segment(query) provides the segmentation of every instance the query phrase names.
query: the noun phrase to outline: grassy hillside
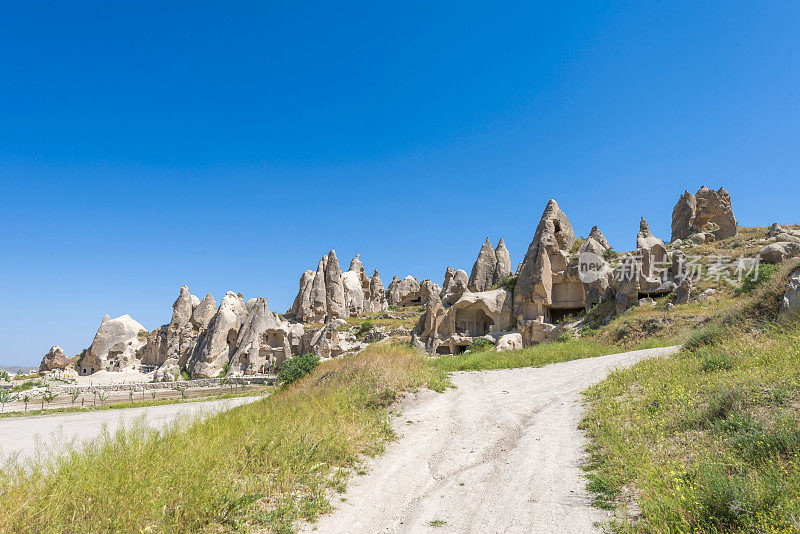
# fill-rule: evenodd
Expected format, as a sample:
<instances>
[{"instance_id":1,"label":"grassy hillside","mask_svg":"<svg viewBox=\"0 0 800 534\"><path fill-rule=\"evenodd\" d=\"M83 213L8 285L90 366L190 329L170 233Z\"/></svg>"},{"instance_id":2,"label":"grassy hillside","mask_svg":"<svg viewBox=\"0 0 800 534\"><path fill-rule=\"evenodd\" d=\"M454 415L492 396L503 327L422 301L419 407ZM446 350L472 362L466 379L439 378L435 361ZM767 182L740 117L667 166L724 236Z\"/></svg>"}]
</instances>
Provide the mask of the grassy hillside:
<instances>
[{"instance_id":1,"label":"grassy hillside","mask_svg":"<svg viewBox=\"0 0 800 534\"><path fill-rule=\"evenodd\" d=\"M389 405L398 393L426 386L442 391L447 377L427 364L425 358L409 348L386 344L372 347L359 355L323 363L308 377L262 401L226 412L210 419L157 432L139 425L100 439L54 460L40 459L25 468L12 465L4 466L0 479L0 532L221 532L264 528L286 533L298 518L312 519L328 508L327 490L343 490L347 473L358 465L362 456L377 453L392 435L389 420Z\"/></svg>"},{"instance_id":2,"label":"grassy hillside","mask_svg":"<svg viewBox=\"0 0 800 534\"><path fill-rule=\"evenodd\" d=\"M689 336L686 348L676 357L643 362L634 367L614 372L608 379L588 391L589 412L583 424L593 441L589 488L598 494L598 505L609 507L619 506L623 519L614 525L617 531L668 532L792 532L800 530L800 326L796 321L779 322L776 316L787 273L798 263L787 264L760 290L729 305L728 312Z\"/></svg>"}]
</instances>

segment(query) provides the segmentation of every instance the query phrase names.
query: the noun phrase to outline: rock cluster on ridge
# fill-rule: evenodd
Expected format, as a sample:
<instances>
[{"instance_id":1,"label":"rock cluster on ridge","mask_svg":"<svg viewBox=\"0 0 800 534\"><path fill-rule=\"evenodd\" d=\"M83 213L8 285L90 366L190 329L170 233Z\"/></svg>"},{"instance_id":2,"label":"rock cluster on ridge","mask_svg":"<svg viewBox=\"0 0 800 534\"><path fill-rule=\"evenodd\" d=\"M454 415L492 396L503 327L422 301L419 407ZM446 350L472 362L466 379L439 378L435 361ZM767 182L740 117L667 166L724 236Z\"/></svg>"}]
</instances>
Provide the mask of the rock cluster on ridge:
<instances>
[{"instance_id":1,"label":"rock cluster on ridge","mask_svg":"<svg viewBox=\"0 0 800 534\"><path fill-rule=\"evenodd\" d=\"M352 260L348 272L342 273L335 251L331 251L321 258L315 271L307 270L301 275L298 293L288 314L299 321L308 323L327 322L333 319L359 315L366 312L380 312L388 309L387 296L376 268L371 278L367 277L362 263L358 255Z\"/></svg>"},{"instance_id":2,"label":"rock cluster on ridge","mask_svg":"<svg viewBox=\"0 0 800 534\"><path fill-rule=\"evenodd\" d=\"M717 240L735 236L737 232L737 224L733 211L729 193L722 186L717 192L704 186L693 196L689 191L685 191L673 209L672 218L672 236L671 241L688 239L693 236L699 236L693 240L705 242L709 240L709 234Z\"/></svg>"}]
</instances>

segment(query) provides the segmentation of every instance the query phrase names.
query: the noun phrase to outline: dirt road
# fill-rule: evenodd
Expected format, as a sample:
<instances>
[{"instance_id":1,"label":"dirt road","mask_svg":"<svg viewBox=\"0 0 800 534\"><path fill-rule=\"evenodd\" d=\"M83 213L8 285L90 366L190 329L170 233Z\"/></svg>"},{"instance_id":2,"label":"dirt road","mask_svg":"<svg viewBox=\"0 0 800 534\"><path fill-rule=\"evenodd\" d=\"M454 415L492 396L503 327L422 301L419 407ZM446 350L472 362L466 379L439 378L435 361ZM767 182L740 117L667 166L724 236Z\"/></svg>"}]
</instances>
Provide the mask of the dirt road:
<instances>
[{"instance_id":1,"label":"dirt road","mask_svg":"<svg viewBox=\"0 0 800 534\"><path fill-rule=\"evenodd\" d=\"M372 461L365 476L352 476L345 496L334 496L336 511L321 518L316 524L303 526L304 532L393 533L443 532L506 533L567 533L598 532L596 524L607 519L606 513L590 506L591 499L580 467L585 460L585 438L577 427L583 413L581 392L619 366L630 365L644 358L670 354L678 348L664 348L639 351L554 364L541 368L455 373L452 380L457 387L439 395L428 390L405 402L402 413L394 422L400 439L389 446L385 454Z\"/></svg>"},{"instance_id":2,"label":"dirt road","mask_svg":"<svg viewBox=\"0 0 800 534\"><path fill-rule=\"evenodd\" d=\"M212 401L202 401L138 408L101 410L77 413L46 415L30 417L13 417L0 419L0 461L16 453L21 461L35 454L38 442L49 450L58 450L65 442L80 441L97 437L105 425L112 433L122 424L129 424L138 418L144 418L151 427L160 427L180 417L192 417L198 415L210 414L258 400L262 397L240 397L231 399Z\"/></svg>"}]
</instances>

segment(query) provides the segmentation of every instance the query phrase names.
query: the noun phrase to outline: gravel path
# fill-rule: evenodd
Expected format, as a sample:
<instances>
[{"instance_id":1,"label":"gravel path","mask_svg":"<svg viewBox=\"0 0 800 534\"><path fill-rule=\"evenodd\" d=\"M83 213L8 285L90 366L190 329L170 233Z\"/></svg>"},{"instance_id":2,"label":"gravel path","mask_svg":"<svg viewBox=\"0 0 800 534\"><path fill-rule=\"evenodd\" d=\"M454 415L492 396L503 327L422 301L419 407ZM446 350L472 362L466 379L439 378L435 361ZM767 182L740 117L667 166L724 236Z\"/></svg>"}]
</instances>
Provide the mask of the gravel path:
<instances>
[{"instance_id":1,"label":"gravel path","mask_svg":"<svg viewBox=\"0 0 800 534\"><path fill-rule=\"evenodd\" d=\"M645 358L674 353L678 347L652 349L578 360L537 368L455 373L452 380L457 387L440 395L427 390L405 401L401 416L394 421L400 440L389 445L386 453L372 461L365 476L352 476L343 501L334 496L336 510L312 525L303 525L304 532L339 533L463 532L486 533L569 533L598 532L596 524L609 518L603 511L590 506L591 497L585 489L586 480L580 467L585 458L585 438L577 427L583 413L581 391L603 379L615 367L631 365Z\"/></svg>"},{"instance_id":2,"label":"gravel path","mask_svg":"<svg viewBox=\"0 0 800 534\"><path fill-rule=\"evenodd\" d=\"M101 434L104 425L112 433L123 423L127 425L139 418L144 418L151 427L160 427L173 421L180 417L191 417L211 414L255 401L263 397L241 397L223 400L190 402L150 407L120 409L113 409L89 412L6 418L0 420L0 461L16 454L22 460L33 457L39 443L47 449L49 453L56 452L66 443L94 438Z\"/></svg>"}]
</instances>

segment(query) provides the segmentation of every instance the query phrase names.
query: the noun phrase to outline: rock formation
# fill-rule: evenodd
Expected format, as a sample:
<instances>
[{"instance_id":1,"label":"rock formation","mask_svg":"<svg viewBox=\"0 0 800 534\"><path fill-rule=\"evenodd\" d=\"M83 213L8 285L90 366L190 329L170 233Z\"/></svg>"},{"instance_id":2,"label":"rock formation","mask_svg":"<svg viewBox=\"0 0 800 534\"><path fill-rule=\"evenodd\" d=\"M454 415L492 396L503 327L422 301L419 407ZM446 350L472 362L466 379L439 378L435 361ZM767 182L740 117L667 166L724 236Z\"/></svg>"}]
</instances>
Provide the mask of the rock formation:
<instances>
[{"instance_id":1,"label":"rock formation","mask_svg":"<svg viewBox=\"0 0 800 534\"><path fill-rule=\"evenodd\" d=\"M446 309L437 295L432 295L426 306L425 311L412 332L417 345L431 353L452 354L462 351L474 338L495 335L500 337L501 333L509 331L513 301L512 293L502 288L475 293L467 291L451 306Z\"/></svg>"},{"instance_id":2,"label":"rock formation","mask_svg":"<svg viewBox=\"0 0 800 534\"><path fill-rule=\"evenodd\" d=\"M40 373L47 372L56 369L64 370L70 363L69 358L66 357L62 349L57 346L53 346L43 358L38 369Z\"/></svg>"},{"instance_id":3,"label":"rock formation","mask_svg":"<svg viewBox=\"0 0 800 534\"><path fill-rule=\"evenodd\" d=\"M375 269L372 276L369 281L370 292L366 302L369 302L369 312L381 312L388 309L388 304L386 296L386 292L383 285L377 269Z\"/></svg>"},{"instance_id":4,"label":"rock formation","mask_svg":"<svg viewBox=\"0 0 800 534\"><path fill-rule=\"evenodd\" d=\"M409 275L402 280L395 275L392 281L387 288L387 298L389 306L410 306L423 304L420 294L420 285L417 279Z\"/></svg>"},{"instance_id":5,"label":"rock formation","mask_svg":"<svg viewBox=\"0 0 800 534\"><path fill-rule=\"evenodd\" d=\"M712 234L716 240L735 236L737 232L737 223L733 212L729 193L722 186L717 192L704 186L693 196L688 190L682 195L673 210L672 219L672 241L686 239L695 234L704 234L703 241L708 241L707 234Z\"/></svg>"},{"instance_id":6,"label":"rock formation","mask_svg":"<svg viewBox=\"0 0 800 534\"><path fill-rule=\"evenodd\" d=\"M775 264L779 263L800 253L800 244L792 242L777 242L763 247L759 253L761 260L767 263Z\"/></svg>"},{"instance_id":7,"label":"rock formation","mask_svg":"<svg viewBox=\"0 0 800 534\"><path fill-rule=\"evenodd\" d=\"M511 262L510 253L504 241L501 237L495 250L495 255L496 259L493 283L496 284L513 275L512 263Z\"/></svg>"},{"instance_id":8,"label":"rock formation","mask_svg":"<svg viewBox=\"0 0 800 534\"><path fill-rule=\"evenodd\" d=\"M170 323L157 328L147 336L146 343L141 359L141 364L150 367L162 365L170 359L174 359L176 365L180 368L186 364L199 338L206 329L217 308L215 300L210 293L200 301L194 296L190 294L188 287L184 285L180 289L180 293L173 306L173 313Z\"/></svg>"},{"instance_id":9,"label":"rock formation","mask_svg":"<svg viewBox=\"0 0 800 534\"><path fill-rule=\"evenodd\" d=\"M576 236L570 222L555 200L551 199L546 206L524 259L517 273L517 280L514 292L514 311L526 345L536 341L540 336L534 332L546 328L540 325L554 322L566 315L577 313L585 308L585 294L583 286L576 273L572 275L567 273L568 258Z\"/></svg>"},{"instance_id":10,"label":"rock formation","mask_svg":"<svg viewBox=\"0 0 800 534\"><path fill-rule=\"evenodd\" d=\"M298 294L287 314L301 322L327 322L333 319L384 311L388 308L387 297L377 269L371 277L367 277L359 254L352 260L348 271L342 272L334 250L320 259L316 271L307 270L301 275Z\"/></svg>"},{"instance_id":11,"label":"rock formation","mask_svg":"<svg viewBox=\"0 0 800 534\"><path fill-rule=\"evenodd\" d=\"M624 258L621 264L615 272L612 281L616 294L616 305L617 313L623 313L629 308L637 304L640 297L648 297L665 295L674 291L677 287L672 271L674 263L685 257L681 251L676 252L675 261L668 253L662 240L653 235L646 221L643 217L640 222L640 229L637 235L637 249L635 253Z\"/></svg>"},{"instance_id":12,"label":"rock formation","mask_svg":"<svg viewBox=\"0 0 800 534\"><path fill-rule=\"evenodd\" d=\"M219 376L225 369L230 360L241 328L246 318L246 311L242 296L229 291L222 300L219 308L209 324L207 331L199 340L188 361L187 368L193 378L210 378Z\"/></svg>"},{"instance_id":13,"label":"rock formation","mask_svg":"<svg viewBox=\"0 0 800 534\"><path fill-rule=\"evenodd\" d=\"M792 271L789 276L788 279L783 300L781 305L780 312L786 315L800 315L800 268L799 268Z\"/></svg>"},{"instance_id":14,"label":"rock formation","mask_svg":"<svg viewBox=\"0 0 800 534\"><path fill-rule=\"evenodd\" d=\"M97 332L89 348L80 363L79 373L84 375L89 374L102 370L116 371L126 369L137 369L139 362L137 355L145 345L147 334L146 329L127 314L114 319L104 319Z\"/></svg>"},{"instance_id":15,"label":"rock formation","mask_svg":"<svg viewBox=\"0 0 800 534\"><path fill-rule=\"evenodd\" d=\"M345 307L344 288L342 280L342 273L335 251L331 250L328 255L327 265L325 267L325 282L326 292L327 314L328 319L347 317Z\"/></svg>"},{"instance_id":16,"label":"rock formation","mask_svg":"<svg viewBox=\"0 0 800 534\"><path fill-rule=\"evenodd\" d=\"M461 269L456 270L451 267L447 267L445 274L440 296L443 304L448 307L455 303L467 289L468 279L466 272Z\"/></svg>"},{"instance_id":17,"label":"rock formation","mask_svg":"<svg viewBox=\"0 0 800 534\"><path fill-rule=\"evenodd\" d=\"M470 291L483 291L491 288L495 275L497 259L495 252L488 237L487 237L479 252L478 256L473 266L468 283L468 287Z\"/></svg>"},{"instance_id":18,"label":"rock formation","mask_svg":"<svg viewBox=\"0 0 800 534\"><path fill-rule=\"evenodd\" d=\"M489 290L496 284L512 275L510 255L503 239L501 238L496 249L492 248L489 238L487 237L479 252L478 256L473 266L468 282L467 286L472 292Z\"/></svg>"},{"instance_id":19,"label":"rock formation","mask_svg":"<svg viewBox=\"0 0 800 534\"><path fill-rule=\"evenodd\" d=\"M303 327L299 323L291 324L269 310L267 299L263 298L255 298L247 301L245 305L246 318L237 337L235 345L236 349L231 359L228 372L228 376L240 376L273 371L287 359L300 354L302 347Z\"/></svg>"}]
</instances>

